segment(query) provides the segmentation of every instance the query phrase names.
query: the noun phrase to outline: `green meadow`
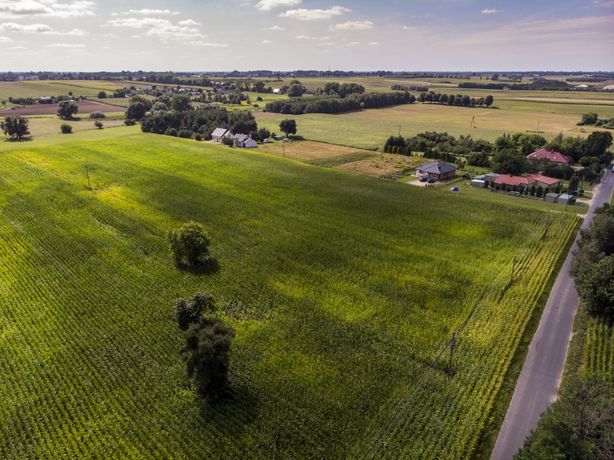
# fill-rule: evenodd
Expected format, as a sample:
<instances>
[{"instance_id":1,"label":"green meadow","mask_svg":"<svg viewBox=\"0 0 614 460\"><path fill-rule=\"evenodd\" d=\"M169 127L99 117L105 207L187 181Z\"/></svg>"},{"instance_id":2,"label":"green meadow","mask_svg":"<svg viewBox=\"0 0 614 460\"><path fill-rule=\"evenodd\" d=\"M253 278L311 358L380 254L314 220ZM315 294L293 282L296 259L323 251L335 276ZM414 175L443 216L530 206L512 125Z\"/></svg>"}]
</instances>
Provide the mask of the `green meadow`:
<instances>
[{"instance_id":1,"label":"green meadow","mask_svg":"<svg viewBox=\"0 0 614 460\"><path fill-rule=\"evenodd\" d=\"M189 140L143 134L135 127L44 137L29 142L0 144L0 421L0 458L74 459L95 456L106 458L464 458L472 455L529 319L538 308L553 270L577 228L575 214L527 208L513 202L492 201L339 172L260 153L235 150ZM214 406L198 400L187 382L179 352L183 340L173 318L174 299L207 290L216 296L222 317L236 329L231 366L232 399ZM164 236L185 221L197 220L209 230L221 270L203 277L176 271ZM454 331L459 335L451 369L448 344ZM512 258L520 253L515 273L511 278ZM86 164L92 189L87 188Z\"/></svg>"}]
</instances>

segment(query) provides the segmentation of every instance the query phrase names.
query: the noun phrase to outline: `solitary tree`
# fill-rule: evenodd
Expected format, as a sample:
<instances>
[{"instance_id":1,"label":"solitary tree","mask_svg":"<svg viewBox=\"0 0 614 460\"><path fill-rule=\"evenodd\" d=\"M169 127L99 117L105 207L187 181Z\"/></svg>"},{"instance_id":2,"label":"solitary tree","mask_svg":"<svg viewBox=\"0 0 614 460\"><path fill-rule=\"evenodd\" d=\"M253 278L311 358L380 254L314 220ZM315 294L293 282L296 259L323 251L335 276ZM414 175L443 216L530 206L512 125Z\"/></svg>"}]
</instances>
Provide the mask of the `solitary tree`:
<instances>
[{"instance_id":1,"label":"solitary tree","mask_svg":"<svg viewBox=\"0 0 614 460\"><path fill-rule=\"evenodd\" d=\"M66 124L62 124L60 128L62 134L71 134L73 130L71 125Z\"/></svg>"},{"instance_id":2,"label":"solitary tree","mask_svg":"<svg viewBox=\"0 0 614 460\"><path fill-rule=\"evenodd\" d=\"M0 123L0 127L6 136L8 136L13 139L17 139L19 140L26 136L30 134L29 129L29 123L28 119L20 116L8 116L3 120L5 121Z\"/></svg>"},{"instance_id":3,"label":"solitary tree","mask_svg":"<svg viewBox=\"0 0 614 460\"><path fill-rule=\"evenodd\" d=\"M287 136L291 134L293 134L293 135L297 133L297 125L295 120L291 119L286 119L281 121L280 125L280 130L286 134Z\"/></svg>"},{"instance_id":4,"label":"solitary tree","mask_svg":"<svg viewBox=\"0 0 614 460\"><path fill-rule=\"evenodd\" d=\"M215 318L202 321L191 325L185 333L186 342L183 352L185 354L187 375L193 381L198 394L211 399L215 399L225 396L228 392L229 381L228 376L232 340L235 334L233 329L227 326L219 319Z\"/></svg>"},{"instance_id":5,"label":"solitary tree","mask_svg":"<svg viewBox=\"0 0 614 460\"><path fill-rule=\"evenodd\" d=\"M101 99L106 99L107 97L107 95L105 91L100 91L98 94L98 98Z\"/></svg>"},{"instance_id":6,"label":"solitary tree","mask_svg":"<svg viewBox=\"0 0 614 460\"><path fill-rule=\"evenodd\" d=\"M493 104L494 100L494 98L492 95L487 95L484 101L484 104L488 107L489 107Z\"/></svg>"},{"instance_id":7,"label":"solitary tree","mask_svg":"<svg viewBox=\"0 0 614 460\"><path fill-rule=\"evenodd\" d=\"M64 120L68 120L72 119L73 115L77 114L79 109L78 105L75 101L69 100L67 101L63 101L59 103L57 113L60 118Z\"/></svg>"},{"instance_id":8,"label":"solitary tree","mask_svg":"<svg viewBox=\"0 0 614 460\"><path fill-rule=\"evenodd\" d=\"M169 233L169 240L174 259L175 265L179 268L195 269L204 268L215 261L211 256L209 251L210 239L204 227L196 222L188 222L179 228Z\"/></svg>"}]
</instances>

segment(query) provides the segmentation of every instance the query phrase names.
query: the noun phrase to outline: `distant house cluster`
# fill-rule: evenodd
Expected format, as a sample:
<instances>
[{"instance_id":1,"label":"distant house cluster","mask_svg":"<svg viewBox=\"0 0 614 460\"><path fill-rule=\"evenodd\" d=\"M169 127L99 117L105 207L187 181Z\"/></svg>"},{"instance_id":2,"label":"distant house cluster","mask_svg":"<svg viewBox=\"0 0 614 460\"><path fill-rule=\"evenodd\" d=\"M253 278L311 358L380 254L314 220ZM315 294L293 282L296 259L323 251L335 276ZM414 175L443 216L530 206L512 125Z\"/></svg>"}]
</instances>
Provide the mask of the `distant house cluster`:
<instances>
[{"instance_id":1,"label":"distant house cluster","mask_svg":"<svg viewBox=\"0 0 614 460\"><path fill-rule=\"evenodd\" d=\"M233 134L228 130L224 128L216 128L212 133L212 139L214 142L221 143L223 142L225 138L229 138L233 141L233 146L239 148L245 148L249 149L257 147L257 142L248 135L242 134Z\"/></svg>"}]
</instances>

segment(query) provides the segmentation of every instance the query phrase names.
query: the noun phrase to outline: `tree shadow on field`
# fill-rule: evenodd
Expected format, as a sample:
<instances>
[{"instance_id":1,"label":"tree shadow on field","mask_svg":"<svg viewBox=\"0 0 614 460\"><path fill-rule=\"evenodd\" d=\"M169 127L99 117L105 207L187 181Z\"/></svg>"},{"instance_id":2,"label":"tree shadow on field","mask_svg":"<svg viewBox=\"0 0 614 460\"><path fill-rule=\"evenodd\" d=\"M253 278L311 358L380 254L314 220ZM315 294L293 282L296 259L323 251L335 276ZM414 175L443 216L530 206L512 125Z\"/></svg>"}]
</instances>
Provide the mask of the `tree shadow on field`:
<instances>
[{"instance_id":1,"label":"tree shadow on field","mask_svg":"<svg viewBox=\"0 0 614 460\"><path fill-rule=\"evenodd\" d=\"M216 258L211 257L204 263L195 266L191 266L183 264L179 265L176 265L176 268L183 273L187 273L195 275L209 275L217 273L220 269L220 264Z\"/></svg>"},{"instance_id":2,"label":"tree shadow on field","mask_svg":"<svg viewBox=\"0 0 614 460\"><path fill-rule=\"evenodd\" d=\"M30 136L26 136L28 137L16 138L9 138L5 139L5 142L14 143L21 143L26 142L30 142L34 139Z\"/></svg>"},{"instance_id":3,"label":"tree shadow on field","mask_svg":"<svg viewBox=\"0 0 614 460\"><path fill-rule=\"evenodd\" d=\"M246 386L241 384L235 384L229 391L228 395L222 398L210 400L204 398L200 400L200 410L203 420L207 423L213 424L216 428L230 437L235 437L243 432L245 428L254 422L258 417L260 409L260 401L257 395Z\"/></svg>"}]
</instances>

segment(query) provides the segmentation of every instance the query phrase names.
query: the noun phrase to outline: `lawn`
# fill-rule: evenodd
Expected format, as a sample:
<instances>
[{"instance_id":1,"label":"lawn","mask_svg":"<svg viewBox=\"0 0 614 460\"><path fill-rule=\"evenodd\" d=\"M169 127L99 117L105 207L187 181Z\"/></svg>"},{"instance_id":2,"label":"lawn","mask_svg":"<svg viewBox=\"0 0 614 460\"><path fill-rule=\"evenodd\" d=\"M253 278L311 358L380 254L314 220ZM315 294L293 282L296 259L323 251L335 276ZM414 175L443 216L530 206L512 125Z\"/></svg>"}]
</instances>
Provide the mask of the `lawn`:
<instances>
[{"instance_id":1,"label":"lawn","mask_svg":"<svg viewBox=\"0 0 614 460\"><path fill-rule=\"evenodd\" d=\"M67 136L46 136L29 143L0 144L0 416L0 458L388 458L466 458L473 451L525 327L564 248L577 227L575 215L453 195L441 189L426 190L326 169L261 153L241 151L189 140L141 134L133 126ZM237 331L230 375L236 398L218 406L200 405L186 382L179 352L182 339L173 321L173 299L205 290L215 294L223 316ZM165 239L166 232L191 219L202 222L210 231L221 271L208 277L179 273L173 268ZM452 372L447 372L448 343L453 331L459 332ZM509 281L512 258L522 253L513 282ZM86 189L85 164L89 169L93 191Z\"/></svg>"}]
</instances>

